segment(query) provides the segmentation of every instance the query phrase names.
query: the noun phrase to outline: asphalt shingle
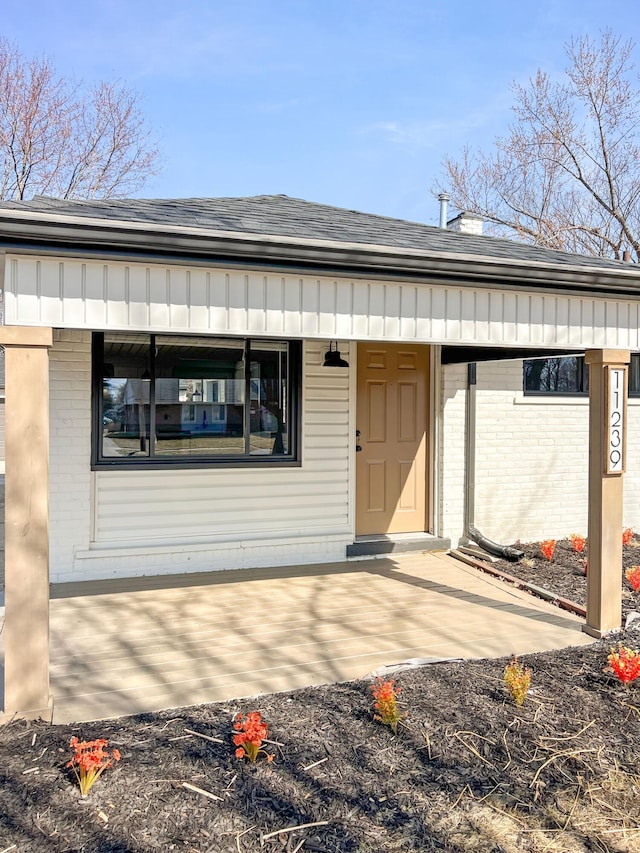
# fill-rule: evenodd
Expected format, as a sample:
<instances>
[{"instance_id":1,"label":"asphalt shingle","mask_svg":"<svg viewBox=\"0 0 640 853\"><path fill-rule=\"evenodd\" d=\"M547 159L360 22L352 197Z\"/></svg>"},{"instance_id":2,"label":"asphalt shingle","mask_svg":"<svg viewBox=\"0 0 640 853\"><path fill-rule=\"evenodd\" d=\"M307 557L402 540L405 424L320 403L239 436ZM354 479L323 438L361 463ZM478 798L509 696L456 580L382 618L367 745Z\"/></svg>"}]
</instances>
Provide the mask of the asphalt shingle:
<instances>
[{"instance_id":1,"label":"asphalt shingle","mask_svg":"<svg viewBox=\"0 0 640 853\"><path fill-rule=\"evenodd\" d=\"M51 213L70 216L174 227L184 226L231 233L300 238L312 241L330 241L429 251L442 256L453 255L480 256L501 261L543 263L559 266L575 266L612 271L630 267L624 262L570 254L495 237L469 235L419 223L330 206L281 195L261 195L252 197L218 198L96 200L65 200L39 196L29 201L5 201L0 203L0 223L4 211L28 211L36 213Z\"/></svg>"}]
</instances>

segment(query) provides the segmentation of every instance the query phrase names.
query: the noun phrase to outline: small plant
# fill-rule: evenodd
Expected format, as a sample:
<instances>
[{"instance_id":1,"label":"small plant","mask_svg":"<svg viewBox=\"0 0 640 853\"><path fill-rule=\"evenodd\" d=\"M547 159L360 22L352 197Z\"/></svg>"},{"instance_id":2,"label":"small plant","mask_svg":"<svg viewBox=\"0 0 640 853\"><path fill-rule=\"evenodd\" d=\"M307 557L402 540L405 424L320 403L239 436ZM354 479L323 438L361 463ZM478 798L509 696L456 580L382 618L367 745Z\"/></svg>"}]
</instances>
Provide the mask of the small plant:
<instances>
[{"instance_id":1,"label":"small plant","mask_svg":"<svg viewBox=\"0 0 640 853\"><path fill-rule=\"evenodd\" d=\"M121 755L117 749L107 750L108 743L107 739L98 739L88 742L79 740L75 736L70 739L70 746L74 751L74 755L66 766L72 768L77 779L82 797L86 797L95 782L108 767L112 767L114 762L120 761Z\"/></svg>"},{"instance_id":2,"label":"small plant","mask_svg":"<svg viewBox=\"0 0 640 853\"><path fill-rule=\"evenodd\" d=\"M556 544L556 540L551 539L543 541L540 545L540 550L542 555L546 560L550 562L553 558L555 550Z\"/></svg>"},{"instance_id":3,"label":"small plant","mask_svg":"<svg viewBox=\"0 0 640 853\"><path fill-rule=\"evenodd\" d=\"M640 676L640 653L626 647L619 641L617 649L615 647L611 648L608 658L609 666L620 681L626 686Z\"/></svg>"},{"instance_id":4,"label":"small plant","mask_svg":"<svg viewBox=\"0 0 640 853\"><path fill-rule=\"evenodd\" d=\"M622 543L624 547L630 544L634 537L634 532L632 528L627 528L623 530L622 537Z\"/></svg>"},{"instance_id":5,"label":"small plant","mask_svg":"<svg viewBox=\"0 0 640 853\"><path fill-rule=\"evenodd\" d=\"M397 734L397 729L399 724L408 714L401 714L397 705L397 698L400 692L400 688L396 688L394 680L385 681L379 677L371 688L374 700L374 707L377 712L374 716L375 719L390 727L394 734Z\"/></svg>"},{"instance_id":6,"label":"small plant","mask_svg":"<svg viewBox=\"0 0 640 853\"><path fill-rule=\"evenodd\" d=\"M237 714L233 727L236 733L233 737L233 742L236 747L235 754L238 759L248 758L251 763L255 763L261 751L266 757L268 763L274 760L274 755L267 752L261 747L268 734L268 725L262 720L260 711L247 713L246 718L241 714Z\"/></svg>"},{"instance_id":7,"label":"small plant","mask_svg":"<svg viewBox=\"0 0 640 853\"><path fill-rule=\"evenodd\" d=\"M584 550L586 542L586 538L578 534L571 534L569 538L574 551L577 553L582 553Z\"/></svg>"},{"instance_id":8,"label":"small plant","mask_svg":"<svg viewBox=\"0 0 640 853\"><path fill-rule=\"evenodd\" d=\"M640 566L634 565L627 569L625 573L626 578L632 587L634 591L640 590Z\"/></svg>"},{"instance_id":9,"label":"small plant","mask_svg":"<svg viewBox=\"0 0 640 853\"><path fill-rule=\"evenodd\" d=\"M518 662L515 656L505 668L504 673L504 684L509 693L514 700L517 706L521 706L529 690L531 679L531 670Z\"/></svg>"}]
</instances>

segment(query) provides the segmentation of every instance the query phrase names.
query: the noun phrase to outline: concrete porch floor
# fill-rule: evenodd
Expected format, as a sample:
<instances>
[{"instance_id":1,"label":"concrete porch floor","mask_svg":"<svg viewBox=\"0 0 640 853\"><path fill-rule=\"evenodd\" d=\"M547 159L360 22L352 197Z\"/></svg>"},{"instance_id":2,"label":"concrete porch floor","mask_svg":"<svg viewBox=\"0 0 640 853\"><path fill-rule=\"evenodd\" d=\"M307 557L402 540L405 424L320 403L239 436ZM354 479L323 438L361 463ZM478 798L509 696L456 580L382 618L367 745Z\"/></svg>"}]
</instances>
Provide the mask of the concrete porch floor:
<instances>
[{"instance_id":1,"label":"concrete porch floor","mask_svg":"<svg viewBox=\"0 0 640 853\"><path fill-rule=\"evenodd\" d=\"M51 605L51 688L54 699L54 723L90 720L241 697L363 677L379 667L412 658L486 657L525 653L588 643L578 618L497 581L442 554L417 553L385 559L307 566L71 584L53 587Z\"/></svg>"}]
</instances>

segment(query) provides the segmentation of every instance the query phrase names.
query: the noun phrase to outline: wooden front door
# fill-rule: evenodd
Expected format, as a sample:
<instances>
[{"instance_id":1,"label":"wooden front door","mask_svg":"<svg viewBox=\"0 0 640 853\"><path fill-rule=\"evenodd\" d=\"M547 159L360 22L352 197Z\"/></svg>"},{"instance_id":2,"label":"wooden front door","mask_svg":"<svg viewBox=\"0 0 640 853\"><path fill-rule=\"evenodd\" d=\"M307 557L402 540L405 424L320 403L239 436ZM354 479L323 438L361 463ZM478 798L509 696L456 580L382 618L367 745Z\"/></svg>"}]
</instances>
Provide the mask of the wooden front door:
<instances>
[{"instance_id":1,"label":"wooden front door","mask_svg":"<svg viewBox=\"0 0 640 853\"><path fill-rule=\"evenodd\" d=\"M358 345L357 418L357 444L361 449L356 455L356 531L357 535L414 532L426 531L426 482L428 403L429 350L427 346L396 344L373 343Z\"/></svg>"}]
</instances>

